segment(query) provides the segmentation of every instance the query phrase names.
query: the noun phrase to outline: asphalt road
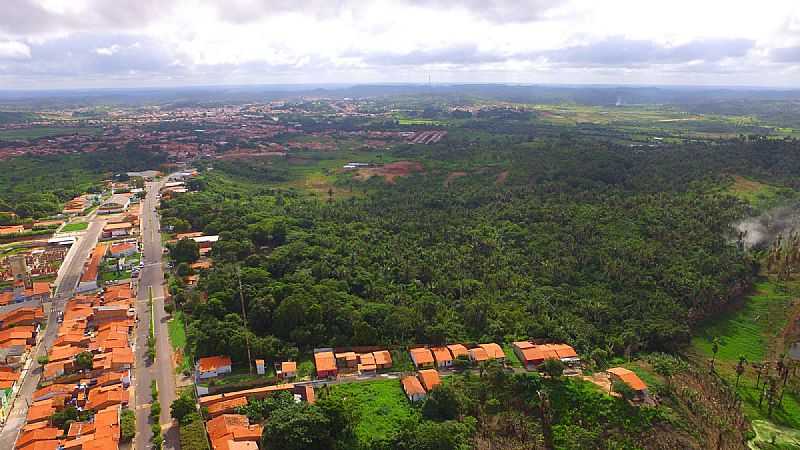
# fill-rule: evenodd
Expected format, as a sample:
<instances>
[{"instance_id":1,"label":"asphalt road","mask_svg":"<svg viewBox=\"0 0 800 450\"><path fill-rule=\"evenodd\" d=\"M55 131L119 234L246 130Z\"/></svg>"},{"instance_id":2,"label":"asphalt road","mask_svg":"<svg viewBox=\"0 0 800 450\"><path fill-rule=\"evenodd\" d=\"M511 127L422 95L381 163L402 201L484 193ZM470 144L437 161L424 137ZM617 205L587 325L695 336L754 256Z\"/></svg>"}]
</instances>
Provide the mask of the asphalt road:
<instances>
[{"instance_id":1,"label":"asphalt road","mask_svg":"<svg viewBox=\"0 0 800 450\"><path fill-rule=\"evenodd\" d=\"M56 280L56 294L53 299L48 315L47 324L43 338L37 347L32 350L32 355L29 367L5 424L0 432L0 441L5 449L6 443L12 443L8 448L12 448L18 437L26 419L30 399L37 388L41 374L41 367L36 360L38 356L45 355L53 344L57 336L58 325L57 321L58 313L64 310L66 300L73 296L84 266L92 250L96 245L105 223L104 220L94 219L84 234L69 251L62 264L62 268Z\"/></svg>"},{"instance_id":2,"label":"asphalt road","mask_svg":"<svg viewBox=\"0 0 800 450\"><path fill-rule=\"evenodd\" d=\"M151 435L149 415L151 399L150 385L153 379L157 381L161 411L160 422L164 436L164 449L180 449L177 425L173 428L170 413L170 405L175 399L175 371L172 360L172 351L168 336L167 316L164 310L164 277L161 263L163 248L161 241L159 220L155 208L158 202L157 195L162 182L150 182L146 184L147 195L143 203L140 219L141 225L141 239L143 244L144 266L140 274L137 306L136 355L137 361L134 380L137 423L136 450L151 449L150 439ZM147 358L147 340L150 322L149 299L152 291L156 341L156 360L151 362Z\"/></svg>"}]
</instances>

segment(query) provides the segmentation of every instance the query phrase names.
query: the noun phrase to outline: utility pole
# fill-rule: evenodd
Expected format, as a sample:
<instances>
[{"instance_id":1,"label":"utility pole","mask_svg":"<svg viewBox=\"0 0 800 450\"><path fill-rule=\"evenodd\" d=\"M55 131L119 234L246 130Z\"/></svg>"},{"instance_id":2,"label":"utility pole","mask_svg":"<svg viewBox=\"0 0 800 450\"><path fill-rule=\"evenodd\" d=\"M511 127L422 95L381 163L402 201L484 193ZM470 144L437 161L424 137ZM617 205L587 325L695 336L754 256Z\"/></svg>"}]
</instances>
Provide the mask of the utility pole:
<instances>
[{"instance_id":1,"label":"utility pole","mask_svg":"<svg viewBox=\"0 0 800 450\"><path fill-rule=\"evenodd\" d=\"M253 363L252 359L250 346L248 332L248 322L246 316L242 284L239 265L237 263L236 270L240 293L240 298L242 314L243 321L245 329L245 337L248 357L248 361L249 373L252 377L253 370L252 363Z\"/></svg>"}]
</instances>

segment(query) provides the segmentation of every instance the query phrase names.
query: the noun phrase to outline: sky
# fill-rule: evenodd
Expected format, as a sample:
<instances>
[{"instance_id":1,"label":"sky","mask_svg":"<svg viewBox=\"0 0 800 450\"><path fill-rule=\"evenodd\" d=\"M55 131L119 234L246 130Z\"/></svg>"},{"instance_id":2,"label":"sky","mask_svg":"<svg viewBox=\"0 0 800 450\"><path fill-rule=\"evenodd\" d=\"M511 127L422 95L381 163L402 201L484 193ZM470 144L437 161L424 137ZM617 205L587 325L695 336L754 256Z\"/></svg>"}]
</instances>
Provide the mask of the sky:
<instances>
[{"instance_id":1,"label":"sky","mask_svg":"<svg viewBox=\"0 0 800 450\"><path fill-rule=\"evenodd\" d=\"M0 89L41 89L263 84L400 83L475 83L561 83L800 87L800 0L419 0L4 0L0 20Z\"/></svg>"}]
</instances>

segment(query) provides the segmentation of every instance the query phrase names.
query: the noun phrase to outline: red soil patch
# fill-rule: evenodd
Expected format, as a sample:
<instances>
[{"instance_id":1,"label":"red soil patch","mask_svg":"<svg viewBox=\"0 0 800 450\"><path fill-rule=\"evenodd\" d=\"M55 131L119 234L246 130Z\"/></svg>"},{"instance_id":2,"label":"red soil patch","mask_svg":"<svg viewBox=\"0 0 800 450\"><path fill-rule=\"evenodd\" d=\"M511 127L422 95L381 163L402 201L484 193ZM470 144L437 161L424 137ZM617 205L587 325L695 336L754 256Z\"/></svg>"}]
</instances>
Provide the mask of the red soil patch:
<instances>
[{"instance_id":1,"label":"red soil patch","mask_svg":"<svg viewBox=\"0 0 800 450\"><path fill-rule=\"evenodd\" d=\"M505 183L509 175L509 171L504 171L500 173L499 173L496 179L496 184L501 185Z\"/></svg>"},{"instance_id":2,"label":"red soil patch","mask_svg":"<svg viewBox=\"0 0 800 450\"><path fill-rule=\"evenodd\" d=\"M445 180L444 185L445 187L449 187L450 185L455 179L466 176L467 174L466 172L458 171L454 172L450 172Z\"/></svg>"},{"instance_id":3,"label":"red soil patch","mask_svg":"<svg viewBox=\"0 0 800 450\"><path fill-rule=\"evenodd\" d=\"M380 167L373 167L361 169L358 170L354 178L361 180L366 180L374 176L379 176L384 178L386 182L391 184L395 183L396 178L406 176L414 172L422 172L424 169L421 163L414 161L397 161L399 162L390 163Z\"/></svg>"}]
</instances>

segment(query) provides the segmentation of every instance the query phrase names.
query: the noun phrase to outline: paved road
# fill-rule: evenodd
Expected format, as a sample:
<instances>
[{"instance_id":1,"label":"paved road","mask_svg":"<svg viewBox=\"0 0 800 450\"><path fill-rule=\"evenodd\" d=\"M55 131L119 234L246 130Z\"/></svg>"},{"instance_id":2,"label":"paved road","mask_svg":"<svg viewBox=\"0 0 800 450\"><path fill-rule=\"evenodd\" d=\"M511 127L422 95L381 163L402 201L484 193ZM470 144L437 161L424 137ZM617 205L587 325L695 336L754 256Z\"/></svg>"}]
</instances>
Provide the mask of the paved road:
<instances>
[{"instance_id":1,"label":"paved road","mask_svg":"<svg viewBox=\"0 0 800 450\"><path fill-rule=\"evenodd\" d=\"M28 370L24 375L23 381L11 411L0 433L0 442L5 447L5 443L15 443L25 422L30 399L37 388L41 373L41 367L36 360L38 356L45 355L53 344L57 335L58 326L57 319L59 312L64 310L65 301L72 296L79 280L85 263L92 250L96 245L103 228L105 221L98 220L93 222L86 232L70 250L66 256L56 281L56 294L49 309L47 324L43 338L37 347L32 350L32 356Z\"/></svg>"},{"instance_id":2,"label":"paved road","mask_svg":"<svg viewBox=\"0 0 800 450\"><path fill-rule=\"evenodd\" d=\"M137 426L136 450L151 449L150 440L151 434L149 421L150 387L151 381L155 379L159 389L159 400L161 407L160 423L165 437L164 449L179 449L178 428L171 426L170 406L175 397L175 374L172 359L172 351L168 336L167 316L164 309L163 269L161 263L163 247L161 241L159 220L155 210L158 201L157 195L162 182L150 182L146 184L147 195L142 205L141 222L141 237L143 244L144 264L139 280L139 292L137 304L137 317L139 317L136 334L136 348L137 365L135 373L135 387ZM147 337L149 332L150 314L148 305L151 291L153 297L156 343L156 360L151 363L147 359Z\"/></svg>"}]
</instances>

